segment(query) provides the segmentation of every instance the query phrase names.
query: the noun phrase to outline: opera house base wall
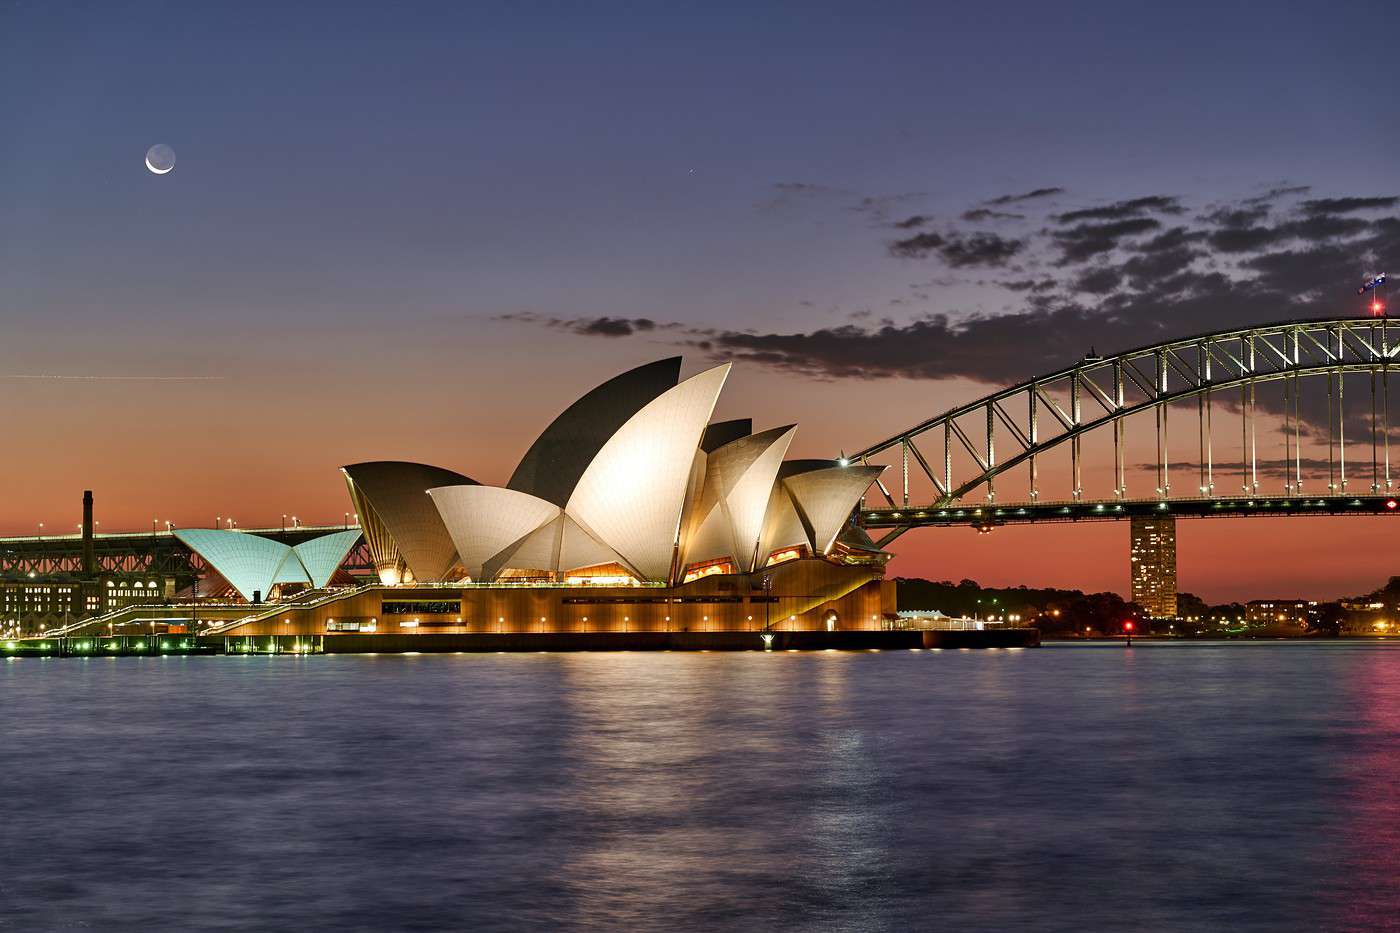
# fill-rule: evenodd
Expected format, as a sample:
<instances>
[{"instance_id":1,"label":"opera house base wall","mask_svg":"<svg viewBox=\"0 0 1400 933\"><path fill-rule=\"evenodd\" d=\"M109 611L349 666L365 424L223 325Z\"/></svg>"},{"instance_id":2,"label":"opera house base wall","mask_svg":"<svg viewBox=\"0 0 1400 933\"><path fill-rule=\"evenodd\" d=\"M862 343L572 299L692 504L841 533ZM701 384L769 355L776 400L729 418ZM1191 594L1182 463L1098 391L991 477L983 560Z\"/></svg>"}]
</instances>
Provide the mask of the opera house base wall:
<instances>
[{"instance_id":1,"label":"opera house base wall","mask_svg":"<svg viewBox=\"0 0 1400 933\"><path fill-rule=\"evenodd\" d=\"M758 632L682 632L502 634L404 636L400 635L353 635L323 639L321 651L327 654L408 653L643 651L720 651L885 650L1011 648L1038 647L1040 633L1035 629L1003 629L974 631L855 630L843 631L777 631L767 640Z\"/></svg>"},{"instance_id":2,"label":"opera house base wall","mask_svg":"<svg viewBox=\"0 0 1400 933\"><path fill-rule=\"evenodd\" d=\"M264 635L346 637L370 635L421 638L436 635L498 635L605 634L616 635L739 632L879 631L884 620L895 618L895 586L870 567L843 565L820 559L799 559L776 566L761 574L711 576L673 587L645 586L496 585L492 586L374 586L349 592L344 597L309 606L290 604L275 612L222 633L231 637Z\"/></svg>"}]
</instances>

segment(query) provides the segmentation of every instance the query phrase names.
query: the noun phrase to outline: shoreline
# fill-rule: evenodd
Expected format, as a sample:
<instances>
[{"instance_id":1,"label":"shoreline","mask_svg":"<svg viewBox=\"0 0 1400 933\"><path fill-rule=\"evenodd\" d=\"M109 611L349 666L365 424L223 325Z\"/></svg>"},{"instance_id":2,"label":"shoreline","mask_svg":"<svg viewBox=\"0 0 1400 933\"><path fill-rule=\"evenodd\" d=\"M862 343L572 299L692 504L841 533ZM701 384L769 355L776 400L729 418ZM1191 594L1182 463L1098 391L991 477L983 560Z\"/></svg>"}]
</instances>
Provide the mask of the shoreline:
<instances>
[{"instance_id":1,"label":"shoreline","mask_svg":"<svg viewBox=\"0 0 1400 933\"><path fill-rule=\"evenodd\" d=\"M622 651L685 651L964 650L1039 647L1039 631L1027 628L985 631L913 630L843 630L679 632L404 634L268 635L222 636L173 635L15 639L0 644L0 657L100 657L177 655L495 653Z\"/></svg>"}]
</instances>

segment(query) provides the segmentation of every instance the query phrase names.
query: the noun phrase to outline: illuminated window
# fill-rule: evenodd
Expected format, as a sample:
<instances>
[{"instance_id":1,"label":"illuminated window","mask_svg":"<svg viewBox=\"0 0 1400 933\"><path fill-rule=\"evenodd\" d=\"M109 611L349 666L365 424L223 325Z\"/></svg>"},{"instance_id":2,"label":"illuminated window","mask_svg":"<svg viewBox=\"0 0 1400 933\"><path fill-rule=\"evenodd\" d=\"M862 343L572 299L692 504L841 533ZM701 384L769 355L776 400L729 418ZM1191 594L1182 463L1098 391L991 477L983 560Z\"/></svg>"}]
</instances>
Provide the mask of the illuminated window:
<instances>
[{"instance_id":1,"label":"illuminated window","mask_svg":"<svg viewBox=\"0 0 1400 933\"><path fill-rule=\"evenodd\" d=\"M790 548L774 552L767 560L766 565L770 566L802 557L803 553L802 549L796 548Z\"/></svg>"},{"instance_id":2,"label":"illuminated window","mask_svg":"<svg viewBox=\"0 0 1400 933\"><path fill-rule=\"evenodd\" d=\"M710 576L731 574L735 572L734 566L729 560L724 560L705 564L692 566L685 574L682 582L687 583Z\"/></svg>"}]
</instances>

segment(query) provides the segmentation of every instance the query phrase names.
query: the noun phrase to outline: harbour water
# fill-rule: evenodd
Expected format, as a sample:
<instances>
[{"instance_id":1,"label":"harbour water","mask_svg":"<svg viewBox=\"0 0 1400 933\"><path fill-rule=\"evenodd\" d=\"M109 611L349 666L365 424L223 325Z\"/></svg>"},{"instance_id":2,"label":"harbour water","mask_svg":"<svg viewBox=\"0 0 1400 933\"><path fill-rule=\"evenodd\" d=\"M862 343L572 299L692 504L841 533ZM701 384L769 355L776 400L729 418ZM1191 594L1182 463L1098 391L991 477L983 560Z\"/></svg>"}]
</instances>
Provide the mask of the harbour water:
<instances>
[{"instance_id":1,"label":"harbour water","mask_svg":"<svg viewBox=\"0 0 1400 933\"><path fill-rule=\"evenodd\" d=\"M1053 645L1039 650L773 653L653 653L20 659L0 662L0 930L504 930L520 928L714 930L1307 930L1387 927L1400 915L1400 645L1311 643Z\"/></svg>"}]
</instances>

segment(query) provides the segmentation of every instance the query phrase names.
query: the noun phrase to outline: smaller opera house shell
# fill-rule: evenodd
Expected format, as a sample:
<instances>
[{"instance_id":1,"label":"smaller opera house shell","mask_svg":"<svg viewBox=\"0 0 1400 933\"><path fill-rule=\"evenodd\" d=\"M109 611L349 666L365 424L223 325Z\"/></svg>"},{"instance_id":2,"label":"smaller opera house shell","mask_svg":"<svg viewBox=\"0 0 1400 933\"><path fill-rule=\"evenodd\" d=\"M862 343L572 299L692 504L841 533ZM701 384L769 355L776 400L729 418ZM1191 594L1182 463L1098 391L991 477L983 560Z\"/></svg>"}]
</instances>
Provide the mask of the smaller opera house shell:
<instances>
[{"instance_id":1,"label":"smaller opera house shell","mask_svg":"<svg viewBox=\"0 0 1400 933\"><path fill-rule=\"evenodd\" d=\"M282 622L303 631L449 632L702 630L879 627L882 616L893 614L892 584L882 579L886 556L851 522L853 511L882 468L836 461L787 458L797 428L787 425L754 432L749 420L710 422L731 365L719 365L682 380L679 357L642 365L603 383L566 408L531 445L504 486L486 485L451 469L409 462L375 460L341 468L379 583L310 619L292 611Z\"/></svg>"}]
</instances>

